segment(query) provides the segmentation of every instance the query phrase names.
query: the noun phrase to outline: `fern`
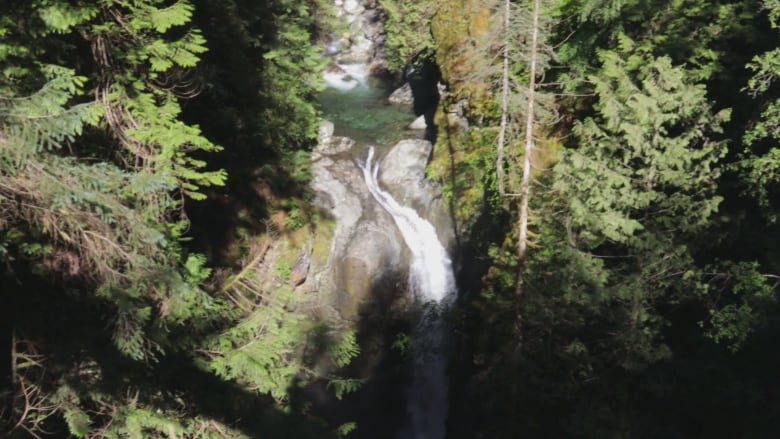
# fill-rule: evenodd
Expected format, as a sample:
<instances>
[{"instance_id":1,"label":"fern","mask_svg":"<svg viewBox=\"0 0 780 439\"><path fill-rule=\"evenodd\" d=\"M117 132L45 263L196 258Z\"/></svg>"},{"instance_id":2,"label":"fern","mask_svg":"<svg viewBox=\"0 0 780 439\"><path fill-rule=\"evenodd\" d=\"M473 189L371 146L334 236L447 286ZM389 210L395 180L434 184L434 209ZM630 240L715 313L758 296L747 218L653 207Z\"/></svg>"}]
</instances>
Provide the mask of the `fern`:
<instances>
[{"instance_id":1,"label":"fern","mask_svg":"<svg viewBox=\"0 0 780 439\"><path fill-rule=\"evenodd\" d=\"M73 95L79 92L86 78L74 75L73 70L53 65L45 65L40 68L48 81L39 91L28 97L13 99L0 97L0 120L5 120L4 134L8 144L3 157L7 160L14 155L14 162L18 167L24 159L38 152L61 148L66 142L73 141L75 137L81 134L85 125L94 125L99 121L101 113L100 106L90 103L64 107ZM11 150L9 146L13 146L15 150Z\"/></svg>"},{"instance_id":2,"label":"fern","mask_svg":"<svg viewBox=\"0 0 780 439\"><path fill-rule=\"evenodd\" d=\"M52 398L52 402L58 405L62 411L70 434L78 438L84 438L90 431L90 419L86 412L80 408L80 400L76 390L66 384L62 384Z\"/></svg>"},{"instance_id":3,"label":"fern","mask_svg":"<svg viewBox=\"0 0 780 439\"><path fill-rule=\"evenodd\" d=\"M333 378L328 381L328 388L332 388L337 399L341 400L346 394L352 393L359 389L363 384L364 380L359 379L355 379Z\"/></svg>"},{"instance_id":4,"label":"fern","mask_svg":"<svg viewBox=\"0 0 780 439\"><path fill-rule=\"evenodd\" d=\"M96 280L95 293L116 307L113 338L118 349L132 358L140 359L157 350L164 340L150 340L147 333L150 322L157 319L179 324L198 315L205 316L214 305L205 293L195 286L210 274L203 266L203 258L192 254L181 269L170 266L170 252L178 251L176 244L179 225L165 221L169 211L179 204L169 193L177 186L177 180L161 167L160 171L145 170L135 173L122 170L109 163L83 163L73 158L50 154L51 149L60 149L81 134L85 126L99 123L104 107L94 104L66 105L79 92L85 81L70 70L55 66L42 66L41 70L49 80L38 92L26 97L0 100L0 120L4 127L4 140L0 145L0 171L5 183L0 190L0 198L19 201L0 205L0 211L6 221L33 225L62 249L77 249L79 257L69 264L70 275L81 275ZM24 248L47 248L42 244L30 242ZM46 254L37 250L31 257L42 257ZM148 297L148 291L156 291L155 297ZM152 313L152 309L160 309L160 314Z\"/></svg>"},{"instance_id":5,"label":"fern","mask_svg":"<svg viewBox=\"0 0 780 439\"><path fill-rule=\"evenodd\" d=\"M341 438L345 437L356 430L357 430L357 424L353 422L349 422L341 425L337 428L336 432L338 437Z\"/></svg>"},{"instance_id":6,"label":"fern","mask_svg":"<svg viewBox=\"0 0 780 439\"><path fill-rule=\"evenodd\" d=\"M355 333L354 331L347 331L342 336L342 338L339 343L335 344L330 351L335 363L339 367L343 367L349 364L360 352L360 350Z\"/></svg>"},{"instance_id":7,"label":"fern","mask_svg":"<svg viewBox=\"0 0 780 439\"><path fill-rule=\"evenodd\" d=\"M46 6L37 10L39 16L47 27L41 32L42 36L48 33L65 33L75 26L83 23L95 17L98 13L98 8L93 6L84 7L84 6L75 7L65 2L51 2Z\"/></svg>"},{"instance_id":8,"label":"fern","mask_svg":"<svg viewBox=\"0 0 780 439\"><path fill-rule=\"evenodd\" d=\"M166 8L151 10L149 16L152 27L158 32L163 33L175 26L181 26L187 24L191 18L194 8L189 2L183 1L179 1Z\"/></svg>"}]
</instances>

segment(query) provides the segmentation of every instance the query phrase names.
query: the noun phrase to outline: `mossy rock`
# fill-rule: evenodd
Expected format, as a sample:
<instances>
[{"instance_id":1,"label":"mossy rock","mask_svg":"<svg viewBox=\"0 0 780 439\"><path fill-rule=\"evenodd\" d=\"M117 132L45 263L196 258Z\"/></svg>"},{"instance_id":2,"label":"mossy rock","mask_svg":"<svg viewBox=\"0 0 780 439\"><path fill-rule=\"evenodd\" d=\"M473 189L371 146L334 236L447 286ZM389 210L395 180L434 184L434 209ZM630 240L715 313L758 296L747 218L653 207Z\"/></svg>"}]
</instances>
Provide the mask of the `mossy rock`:
<instances>
[{"instance_id":1,"label":"mossy rock","mask_svg":"<svg viewBox=\"0 0 780 439\"><path fill-rule=\"evenodd\" d=\"M449 0L441 3L431 23L432 31L436 45L436 61L440 69L444 81L449 85L451 94L457 98L468 97L468 103L472 113L480 113L484 111L483 107L490 107L490 83L475 80L474 70L480 65L474 61L485 57L480 49L476 48L474 42L485 37L489 33L490 17L490 9L475 0Z\"/></svg>"},{"instance_id":2,"label":"mossy rock","mask_svg":"<svg viewBox=\"0 0 780 439\"><path fill-rule=\"evenodd\" d=\"M372 285L371 278L365 263L361 259L355 258L345 258L341 263L340 271L341 283L345 290L337 292L333 304L343 318L350 320L357 318L361 306L368 298Z\"/></svg>"}]
</instances>

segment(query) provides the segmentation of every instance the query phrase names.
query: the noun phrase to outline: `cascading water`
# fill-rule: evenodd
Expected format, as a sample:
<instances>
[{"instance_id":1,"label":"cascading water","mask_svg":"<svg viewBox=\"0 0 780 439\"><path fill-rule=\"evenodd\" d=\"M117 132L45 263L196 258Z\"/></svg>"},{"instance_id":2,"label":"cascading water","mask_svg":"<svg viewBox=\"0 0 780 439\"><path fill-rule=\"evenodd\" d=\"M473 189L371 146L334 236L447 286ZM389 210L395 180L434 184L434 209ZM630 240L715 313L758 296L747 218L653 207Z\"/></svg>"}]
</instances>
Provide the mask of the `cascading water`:
<instances>
[{"instance_id":1,"label":"cascading water","mask_svg":"<svg viewBox=\"0 0 780 439\"><path fill-rule=\"evenodd\" d=\"M326 84L330 87L341 90L351 90L360 86L366 86L368 79L368 64L364 63L348 64L333 63L325 72L324 77Z\"/></svg>"},{"instance_id":2,"label":"cascading water","mask_svg":"<svg viewBox=\"0 0 780 439\"><path fill-rule=\"evenodd\" d=\"M361 0L333 0L336 15L348 31L328 36L322 49L328 63L324 73L325 88L318 97L323 113L323 117L335 125L334 135L348 137L356 141L388 146L404 138L420 137L421 132L410 132L406 127L416 118L409 106L392 104L386 99L398 84L393 84L385 78L372 77L371 72L385 63L376 55L382 51L375 47L373 42L382 36L381 26L378 21L381 14L375 1Z\"/></svg>"},{"instance_id":3,"label":"cascading water","mask_svg":"<svg viewBox=\"0 0 780 439\"><path fill-rule=\"evenodd\" d=\"M450 258L438 239L435 228L410 208L399 204L390 195L379 187L377 179L379 164L372 164L374 150L371 146L365 164L360 165L366 185L373 197L393 218L412 254L409 272L409 286L415 297L423 306L423 311L415 330L413 382L407 393L407 408L409 415L408 431L402 432L402 439L443 439L446 432L448 385L446 373L447 357L444 349L448 331L442 315L455 298L456 290Z\"/></svg>"},{"instance_id":4,"label":"cascading water","mask_svg":"<svg viewBox=\"0 0 780 439\"><path fill-rule=\"evenodd\" d=\"M456 292L451 262L445 249L439 242L435 228L412 209L398 204L394 198L379 187L377 180L379 168L374 162L374 150L372 146L364 164L360 165L367 188L377 202L391 215L411 253L409 272L409 288L417 302L421 303L421 312L413 334L413 378L406 394L407 421L401 427L399 439L443 439L446 434L446 420L448 412L448 400L447 359L445 347L449 331L442 315L454 300ZM383 32L375 27L377 18L382 14L377 10L367 10L370 2L359 0L333 0L339 18L349 25L350 33L340 37L332 36L322 52L331 59L324 76L327 87L319 96L325 118L335 124L334 135L349 137L359 143L389 146L402 139L419 137L423 132L408 130L407 126L415 118L410 105L398 105L390 103L387 97L395 86L370 76L370 66L383 65L382 61L373 57L379 52L372 45Z\"/></svg>"}]
</instances>

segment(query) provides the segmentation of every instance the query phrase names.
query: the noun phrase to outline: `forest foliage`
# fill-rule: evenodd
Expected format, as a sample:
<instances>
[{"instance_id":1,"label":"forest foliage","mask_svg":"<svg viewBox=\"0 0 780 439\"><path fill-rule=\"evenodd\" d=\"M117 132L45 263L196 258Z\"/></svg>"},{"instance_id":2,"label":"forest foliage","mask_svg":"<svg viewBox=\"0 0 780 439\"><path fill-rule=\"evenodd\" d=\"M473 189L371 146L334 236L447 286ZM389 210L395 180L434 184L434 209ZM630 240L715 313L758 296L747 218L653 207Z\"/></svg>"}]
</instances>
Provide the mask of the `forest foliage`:
<instances>
[{"instance_id":1,"label":"forest foliage","mask_svg":"<svg viewBox=\"0 0 780 439\"><path fill-rule=\"evenodd\" d=\"M430 32L447 57L437 56L449 92L439 113L439 140L430 174L443 183L461 232L461 308L455 317L462 335L452 383L465 383L453 404L452 437L659 437L773 435L779 425L756 421L778 409L763 388L777 389L777 381L770 372L777 362L771 340L777 329L777 254L775 154L776 42L777 1L654 1L543 0L536 31L545 38L543 69L536 72L534 95L528 92L534 2L462 2L444 5L434 14ZM532 178L527 255L518 259L520 206L517 182L527 173ZM522 140L531 127L536 148L529 152ZM509 10L509 27L483 27L485 22L501 23ZM532 115L526 111L528 99L539 99ZM450 115L459 108L465 109L460 122ZM521 169L524 158L531 159L531 171ZM502 71L502 61L509 59L509 69Z\"/></svg>"},{"instance_id":2,"label":"forest foliage","mask_svg":"<svg viewBox=\"0 0 780 439\"><path fill-rule=\"evenodd\" d=\"M244 250L226 254L215 247L216 233L193 233L206 218L194 206L217 202L251 172L260 183L275 186L265 203L288 197L293 201L302 197L300 164L316 134L317 113L313 97L320 86L321 60L311 34L319 8L317 2L203 2L150 0L81 2L41 0L23 3L2 2L0 57L0 305L3 323L1 436L36 437L48 431L63 437L253 437L261 430L269 435L294 433L300 437L335 436L339 427L313 420L302 408L292 408L291 391L310 380L336 379L327 374L358 353L353 335L335 329L324 331L332 341L322 347L323 322L310 321L308 299L293 292L289 279L272 273L264 256L287 244L283 225L269 223L260 231L257 220L232 224L230 244ZM232 193L234 203L252 203L247 193ZM334 364L314 371L311 362ZM245 414L267 412L259 421Z\"/></svg>"},{"instance_id":3,"label":"forest foliage","mask_svg":"<svg viewBox=\"0 0 780 439\"><path fill-rule=\"evenodd\" d=\"M385 22L388 63L397 70L421 56L436 60L446 90L437 112L438 137L428 175L442 184L456 227L460 298L449 319L458 337L451 365L450 437L775 437L778 432L777 286L780 279L778 196L780 189L779 1L775 0L445 0L378 0ZM323 61L316 44L333 19L329 1L101 0L0 0L0 381L0 436L79 437L341 437L361 427L316 416L304 391L307 383L320 382L339 400L361 382L333 374L361 352L355 331L314 319L312 298L298 294L289 279L297 254L289 249L317 230L306 190L308 151L316 137ZM519 227L523 193L527 194L527 226Z\"/></svg>"}]
</instances>

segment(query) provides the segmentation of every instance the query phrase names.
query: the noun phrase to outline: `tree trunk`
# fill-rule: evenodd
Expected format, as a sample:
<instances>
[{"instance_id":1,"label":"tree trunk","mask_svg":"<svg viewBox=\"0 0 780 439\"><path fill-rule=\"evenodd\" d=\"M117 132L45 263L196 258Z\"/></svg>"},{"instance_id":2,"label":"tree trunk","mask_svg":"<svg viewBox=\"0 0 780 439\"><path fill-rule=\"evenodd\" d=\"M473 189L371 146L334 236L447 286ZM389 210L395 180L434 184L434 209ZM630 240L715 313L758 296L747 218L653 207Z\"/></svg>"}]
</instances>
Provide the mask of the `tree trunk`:
<instances>
[{"instance_id":1,"label":"tree trunk","mask_svg":"<svg viewBox=\"0 0 780 439\"><path fill-rule=\"evenodd\" d=\"M502 197L505 196L504 175L504 151L508 118L509 84L509 34L510 12L510 0L505 0L504 23L503 65L502 80L502 91L501 114L500 128L498 138L496 167L497 171L497 182L499 193Z\"/></svg>"},{"instance_id":2,"label":"tree trunk","mask_svg":"<svg viewBox=\"0 0 780 439\"><path fill-rule=\"evenodd\" d=\"M540 0L535 0L534 4L531 45L530 50L530 64L527 111L526 118L525 144L521 185L520 215L518 226L518 258L520 266L518 277L517 290L518 294L522 293L523 285L523 263L527 249L528 233L528 208L530 193L531 156L534 148L534 116L535 96L539 30Z\"/></svg>"}]
</instances>

